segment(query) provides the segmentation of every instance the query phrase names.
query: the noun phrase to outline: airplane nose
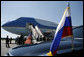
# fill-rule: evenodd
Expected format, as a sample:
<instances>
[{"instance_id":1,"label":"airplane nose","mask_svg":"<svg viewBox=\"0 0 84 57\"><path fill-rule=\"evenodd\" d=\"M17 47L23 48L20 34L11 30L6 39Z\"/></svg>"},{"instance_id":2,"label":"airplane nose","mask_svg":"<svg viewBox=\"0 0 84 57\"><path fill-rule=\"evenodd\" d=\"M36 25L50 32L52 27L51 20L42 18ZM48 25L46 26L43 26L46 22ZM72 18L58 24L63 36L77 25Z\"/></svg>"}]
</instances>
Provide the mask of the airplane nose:
<instances>
[{"instance_id":1,"label":"airplane nose","mask_svg":"<svg viewBox=\"0 0 84 57\"><path fill-rule=\"evenodd\" d=\"M3 24L2 27L6 27L6 24Z\"/></svg>"},{"instance_id":2,"label":"airplane nose","mask_svg":"<svg viewBox=\"0 0 84 57\"><path fill-rule=\"evenodd\" d=\"M7 27L6 23L1 26L4 30L8 30L6 29Z\"/></svg>"},{"instance_id":3,"label":"airplane nose","mask_svg":"<svg viewBox=\"0 0 84 57\"><path fill-rule=\"evenodd\" d=\"M3 27L7 27L9 23L6 23L1 26Z\"/></svg>"},{"instance_id":4,"label":"airplane nose","mask_svg":"<svg viewBox=\"0 0 84 57\"><path fill-rule=\"evenodd\" d=\"M4 24L3 23L2 27L11 27L12 26L12 22L8 22Z\"/></svg>"},{"instance_id":5,"label":"airplane nose","mask_svg":"<svg viewBox=\"0 0 84 57\"><path fill-rule=\"evenodd\" d=\"M8 27L11 27L11 22L8 22L4 24L3 23L2 28Z\"/></svg>"}]
</instances>

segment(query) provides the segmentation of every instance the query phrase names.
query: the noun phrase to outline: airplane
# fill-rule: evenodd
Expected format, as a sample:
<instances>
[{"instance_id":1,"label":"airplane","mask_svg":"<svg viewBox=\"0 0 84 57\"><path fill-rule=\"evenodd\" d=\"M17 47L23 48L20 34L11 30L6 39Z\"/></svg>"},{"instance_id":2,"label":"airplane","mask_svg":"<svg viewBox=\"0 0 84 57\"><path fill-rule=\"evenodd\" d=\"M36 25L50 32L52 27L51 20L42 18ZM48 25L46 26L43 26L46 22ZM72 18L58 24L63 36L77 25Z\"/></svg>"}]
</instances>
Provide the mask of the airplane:
<instances>
[{"instance_id":1,"label":"airplane","mask_svg":"<svg viewBox=\"0 0 84 57\"><path fill-rule=\"evenodd\" d=\"M20 35L28 36L30 32L30 31L29 27L31 23L33 26L38 26L41 31L42 31L43 35L49 38L50 37L52 37L53 39L55 31L58 25L59 24L57 24L53 22L44 20L31 17L21 17L15 20L11 21L10 21L2 25L2 28L9 32ZM72 26L72 28L75 28L75 26Z\"/></svg>"},{"instance_id":2,"label":"airplane","mask_svg":"<svg viewBox=\"0 0 84 57\"><path fill-rule=\"evenodd\" d=\"M55 31L56 28L58 24L57 24L53 22L39 19L30 17L21 17L13 21L8 22L2 25L2 28L9 32L20 35L23 34L24 36L28 36L29 32L30 32L29 29L29 25L32 24L35 26L38 26L43 33Z\"/></svg>"},{"instance_id":3,"label":"airplane","mask_svg":"<svg viewBox=\"0 0 84 57\"><path fill-rule=\"evenodd\" d=\"M28 31L27 34L28 35L29 29L27 28L29 28L30 24L34 24L32 25L37 26L42 30L42 33L44 29L44 31L48 30L46 31L55 30L57 26L58 25L50 22L47 22L47 21L32 19L31 17L31 20L29 20L25 17L26 18L22 17L23 18L20 18L14 21L7 23L2 26L5 30L15 33L16 33L16 31L20 31L16 34L21 34L19 33L21 30L23 31L21 33L25 32L22 30L23 28L21 27L26 27L24 29L28 29L28 30L25 31ZM5 55L10 56L44 56L48 53L50 48L51 42L42 42L44 43L40 43L31 45L24 45L20 46L10 49L8 53ZM65 53L73 51L72 48L72 38L64 37L66 38L62 40L61 38L62 42L61 40L59 47L57 51L57 54ZM74 38L73 39L74 50L82 50L83 48L83 40L82 42L78 40L76 40L77 38L78 37ZM82 33L80 31L82 30L78 29L82 27L79 27L72 30L77 30L75 31L73 32L75 33ZM19 29L15 30L14 29L18 28L20 29L18 30ZM14 30L14 31L10 30L13 29ZM81 37L82 39L84 38L82 37ZM68 5L69 7L69 4ZM70 40L67 40L68 39Z\"/></svg>"}]
</instances>

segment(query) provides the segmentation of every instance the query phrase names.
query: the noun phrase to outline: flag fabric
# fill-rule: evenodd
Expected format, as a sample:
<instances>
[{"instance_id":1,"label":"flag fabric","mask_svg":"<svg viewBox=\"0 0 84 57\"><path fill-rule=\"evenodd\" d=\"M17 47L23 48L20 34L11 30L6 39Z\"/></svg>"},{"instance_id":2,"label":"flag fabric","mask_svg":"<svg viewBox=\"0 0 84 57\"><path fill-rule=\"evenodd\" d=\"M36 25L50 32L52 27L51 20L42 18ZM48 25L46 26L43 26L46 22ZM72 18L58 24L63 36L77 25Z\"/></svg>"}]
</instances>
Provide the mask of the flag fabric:
<instances>
[{"instance_id":1,"label":"flag fabric","mask_svg":"<svg viewBox=\"0 0 84 57\"><path fill-rule=\"evenodd\" d=\"M61 39L62 38L69 36L72 37L72 27L71 20L70 11L70 7L68 6L65 11L61 20L58 26L57 27L54 37L54 39L51 45L49 53L46 54L49 56L54 56L56 53L58 49Z\"/></svg>"}]
</instances>

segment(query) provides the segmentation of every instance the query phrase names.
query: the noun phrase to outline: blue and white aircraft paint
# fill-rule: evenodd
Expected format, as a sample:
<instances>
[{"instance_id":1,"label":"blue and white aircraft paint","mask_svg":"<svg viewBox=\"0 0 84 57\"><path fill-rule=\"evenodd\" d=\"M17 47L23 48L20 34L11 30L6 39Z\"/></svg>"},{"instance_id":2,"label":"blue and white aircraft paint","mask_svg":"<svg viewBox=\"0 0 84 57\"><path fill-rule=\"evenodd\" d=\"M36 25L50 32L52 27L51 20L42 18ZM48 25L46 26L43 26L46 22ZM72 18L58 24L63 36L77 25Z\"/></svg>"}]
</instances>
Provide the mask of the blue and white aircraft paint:
<instances>
[{"instance_id":1,"label":"blue and white aircraft paint","mask_svg":"<svg viewBox=\"0 0 84 57\"><path fill-rule=\"evenodd\" d=\"M2 28L9 32L20 35L23 34L25 36L27 36L29 33L30 32L28 28L29 24L33 24L34 26L38 26L41 30L42 32L51 31L55 31L55 30L57 26L57 24L53 22L48 21L39 19L28 17L21 17L13 21L8 22L2 25Z\"/></svg>"}]
</instances>

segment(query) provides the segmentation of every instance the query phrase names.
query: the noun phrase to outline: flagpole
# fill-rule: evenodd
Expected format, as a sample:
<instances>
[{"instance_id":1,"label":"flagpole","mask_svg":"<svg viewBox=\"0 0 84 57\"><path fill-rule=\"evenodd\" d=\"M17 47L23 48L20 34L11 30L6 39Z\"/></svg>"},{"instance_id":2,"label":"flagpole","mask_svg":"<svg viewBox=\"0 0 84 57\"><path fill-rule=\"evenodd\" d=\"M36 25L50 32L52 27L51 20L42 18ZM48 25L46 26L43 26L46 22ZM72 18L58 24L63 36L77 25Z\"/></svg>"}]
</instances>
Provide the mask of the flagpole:
<instances>
[{"instance_id":1,"label":"flagpole","mask_svg":"<svg viewBox=\"0 0 84 57\"><path fill-rule=\"evenodd\" d=\"M72 36L72 47L72 51L74 51L74 37ZM67 4L69 8L69 13L71 16L70 9L70 5L68 1ZM73 31L72 30L72 34L73 35Z\"/></svg>"},{"instance_id":2,"label":"flagpole","mask_svg":"<svg viewBox=\"0 0 84 57\"><path fill-rule=\"evenodd\" d=\"M72 51L74 51L74 37L72 35Z\"/></svg>"}]
</instances>

